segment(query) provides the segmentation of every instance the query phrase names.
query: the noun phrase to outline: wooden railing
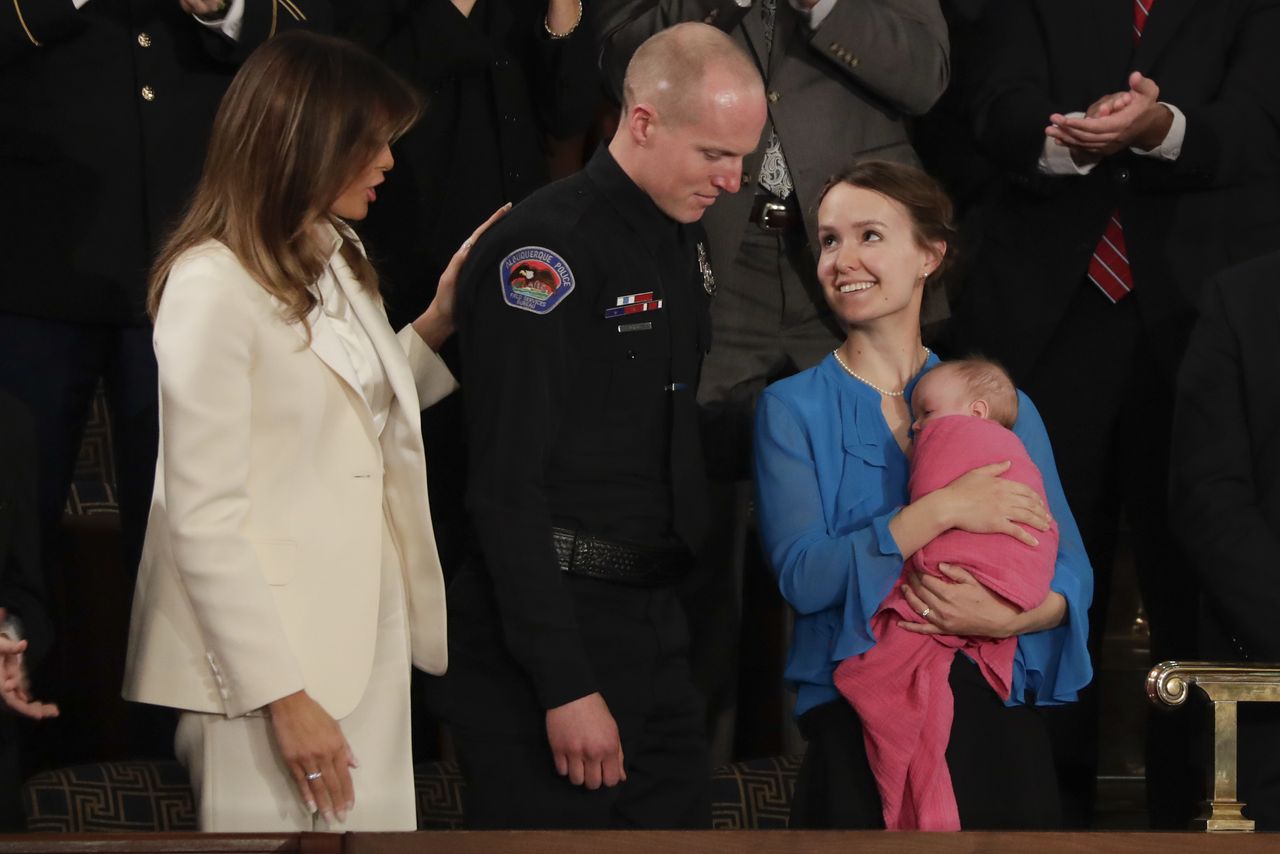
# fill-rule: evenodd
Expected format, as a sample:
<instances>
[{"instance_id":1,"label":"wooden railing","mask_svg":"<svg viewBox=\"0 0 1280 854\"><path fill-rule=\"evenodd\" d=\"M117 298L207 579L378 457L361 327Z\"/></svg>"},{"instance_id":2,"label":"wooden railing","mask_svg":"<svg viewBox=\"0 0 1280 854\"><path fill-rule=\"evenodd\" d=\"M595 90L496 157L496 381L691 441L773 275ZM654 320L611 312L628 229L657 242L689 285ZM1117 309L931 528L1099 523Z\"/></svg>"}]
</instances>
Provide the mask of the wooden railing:
<instances>
[{"instance_id":1,"label":"wooden railing","mask_svg":"<svg viewBox=\"0 0 1280 854\"><path fill-rule=\"evenodd\" d=\"M657 852L702 852L709 854L1005 854L1231 854L1269 854L1280 849L1280 839L1269 834L986 832L940 833L889 833L882 831L488 831L434 831L414 833L280 834L148 834L0 836L0 854L122 854L127 851L148 854L653 854Z\"/></svg>"}]
</instances>

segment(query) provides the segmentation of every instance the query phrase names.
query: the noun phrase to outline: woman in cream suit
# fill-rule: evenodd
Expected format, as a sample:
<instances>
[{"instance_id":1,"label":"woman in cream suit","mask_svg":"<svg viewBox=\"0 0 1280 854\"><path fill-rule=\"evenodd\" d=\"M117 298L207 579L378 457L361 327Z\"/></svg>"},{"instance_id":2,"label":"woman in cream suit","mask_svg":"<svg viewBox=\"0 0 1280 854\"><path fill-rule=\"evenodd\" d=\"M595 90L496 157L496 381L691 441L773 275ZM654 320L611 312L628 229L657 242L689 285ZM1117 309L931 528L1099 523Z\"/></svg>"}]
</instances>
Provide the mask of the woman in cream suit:
<instances>
[{"instance_id":1,"label":"woman in cream suit","mask_svg":"<svg viewBox=\"0 0 1280 854\"><path fill-rule=\"evenodd\" d=\"M362 220L392 162L388 145L419 116L416 94L376 60L346 42L301 32L275 38L252 54L230 86L216 118L204 171L189 208L157 262L149 292L160 377L161 440L154 497L134 601L124 694L129 699L180 709L175 751L190 773L203 831L318 829L405 830L415 828L409 717L409 663L437 675L446 669L444 589L429 516L419 410L451 392L457 384L435 351L451 332L455 275L476 234L458 250L426 312L396 336L378 297L376 276L345 220Z\"/></svg>"}]
</instances>

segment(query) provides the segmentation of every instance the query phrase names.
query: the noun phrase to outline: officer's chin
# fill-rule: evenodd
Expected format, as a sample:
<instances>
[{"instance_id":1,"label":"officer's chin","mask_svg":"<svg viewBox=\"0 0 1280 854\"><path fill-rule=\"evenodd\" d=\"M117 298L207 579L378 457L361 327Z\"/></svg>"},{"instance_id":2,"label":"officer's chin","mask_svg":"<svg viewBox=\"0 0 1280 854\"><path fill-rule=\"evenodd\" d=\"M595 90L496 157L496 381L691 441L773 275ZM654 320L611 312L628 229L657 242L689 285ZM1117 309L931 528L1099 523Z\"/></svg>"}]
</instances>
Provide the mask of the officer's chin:
<instances>
[{"instance_id":1,"label":"officer's chin","mask_svg":"<svg viewBox=\"0 0 1280 854\"><path fill-rule=\"evenodd\" d=\"M695 202L694 204L688 207L680 215L673 217L683 224L691 224L700 221L709 207L709 205L704 206Z\"/></svg>"}]
</instances>

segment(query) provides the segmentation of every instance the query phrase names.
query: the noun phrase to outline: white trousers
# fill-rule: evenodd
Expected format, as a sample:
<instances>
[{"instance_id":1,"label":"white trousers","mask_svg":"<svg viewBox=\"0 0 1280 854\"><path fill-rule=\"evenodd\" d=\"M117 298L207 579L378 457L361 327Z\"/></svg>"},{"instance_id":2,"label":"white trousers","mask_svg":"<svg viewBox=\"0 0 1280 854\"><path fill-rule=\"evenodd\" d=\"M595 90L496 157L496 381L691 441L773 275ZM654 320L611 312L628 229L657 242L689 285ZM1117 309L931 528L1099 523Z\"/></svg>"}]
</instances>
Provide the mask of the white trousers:
<instances>
[{"instance_id":1,"label":"white trousers","mask_svg":"<svg viewBox=\"0 0 1280 854\"><path fill-rule=\"evenodd\" d=\"M205 832L366 831L416 830L411 744L409 680L411 664L406 606L398 551L384 519L378 627L372 671L362 699L350 715L338 722L361 766L351 769L356 804L343 822L328 823L321 814L309 814L277 747L269 719L259 712L236 718L213 714L182 712L175 737L176 756L190 773L200 830Z\"/></svg>"}]
</instances>

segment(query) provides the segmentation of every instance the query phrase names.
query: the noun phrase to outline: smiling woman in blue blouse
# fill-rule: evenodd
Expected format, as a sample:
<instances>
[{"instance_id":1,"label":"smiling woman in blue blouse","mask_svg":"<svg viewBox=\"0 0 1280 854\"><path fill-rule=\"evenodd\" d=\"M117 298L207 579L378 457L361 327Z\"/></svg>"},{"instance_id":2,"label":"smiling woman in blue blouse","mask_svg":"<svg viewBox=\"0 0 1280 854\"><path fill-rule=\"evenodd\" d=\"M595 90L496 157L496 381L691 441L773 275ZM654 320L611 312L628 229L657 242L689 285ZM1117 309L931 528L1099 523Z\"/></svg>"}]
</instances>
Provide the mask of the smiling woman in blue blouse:
<instances>
[{"instance_id":1,"label":"smiling woman in blue blouse","mask_svg":"<svg viewBox=\"0 0 1280 854\"><path fill-rule=\"evenodd\" d=\"M781 591L797 615L785 676L797 691L797 720L809 744L793 802L793 827L881 827L881 808L857 716L832 685L837 662L867 650L876 642L868 624L899 577L905 558L946 529L1004 533L1029 541L1033 536L1016 522L1044 531L1053 517L1062 532L1054 579L1045 602L1025 613L991 593L960 567L945 567L950 582L912 575L906 595L921 620L906 626L920 633L1019 638L1012 701L1006 707L967 658L958 654L949 676L956 708L947 755L963 828L1053 828L1060 820L1052 757L1045 726L1033 706L1069 703L1092 676L1085 640L1093 574L1061 487L1043 421L1021 392L1015 432L1044 476L1049 508L1029 489L999 476L1008 464L982 467L907 505L910 397L917 378L939 361L921 342L919 316L924 287L948 262L951 204L937 184L916 168L868 161L839 176L828 186L819 206L820 278L824 295L847 334L845 342L817 366L766 388L758 406L755 457L761 535Z\"/></svg>"}]
</instances>

